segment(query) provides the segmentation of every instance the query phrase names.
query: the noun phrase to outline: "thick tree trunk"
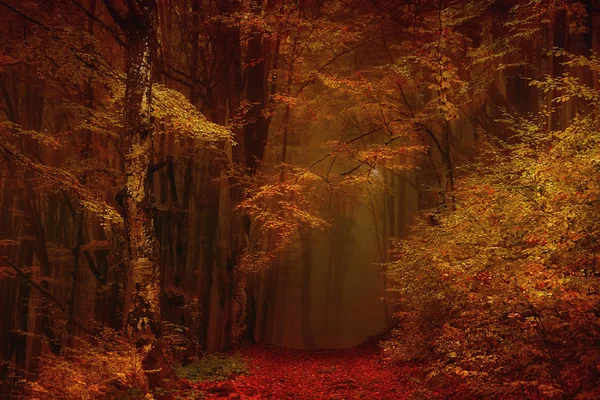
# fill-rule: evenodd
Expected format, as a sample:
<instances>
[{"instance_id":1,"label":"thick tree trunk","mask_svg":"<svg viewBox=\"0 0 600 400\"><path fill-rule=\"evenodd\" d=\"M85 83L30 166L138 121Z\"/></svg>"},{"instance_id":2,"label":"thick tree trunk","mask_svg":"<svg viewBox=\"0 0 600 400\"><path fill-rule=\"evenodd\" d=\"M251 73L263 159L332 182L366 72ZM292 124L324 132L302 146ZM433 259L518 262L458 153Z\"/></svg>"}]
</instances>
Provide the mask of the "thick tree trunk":
<instances>
[{"instance_id":1,"label":"thick tree trunk","mask_svg":"<svg viewBox=\"0 0 600 400\"><path fill-rule=\"evenodd\" d=\"M159 247L153 222L150 179L150 168L153 158L153 123L151 114L152 84L152 67L157 37L155 32L157 12L157 3L153 0L140 0L128 1L128 11L124 12L117 7L114 0L103 0L106 6L127 37L125 106L124 131L121 143L124 158L125 187L120 197L124 215L127 263L127 277L124 318L124 330L127 337L136 347L146 369L155 369L166 366L162 361L162 352L158 340L161 336ZM164 370L149 377L153 385L166 374Z\"/></svg>"},{"instance_id":2,"label":"thick tree trunk","mask_svg":"<svg viewBox=\"0 0 600 400\"><path fill-rule=\"evenodd\" d=\"M123 205L125 220L129 262L126 316L125 331L138 348L151 344L160 333L158 245L152 219L149 179L149 167L152 160L152 143L153 129L151 119L151 97L152 51L151 44L154 40L151 24L140 21L132 21L134 26L128 34L129 43L127 59L127 82L125 98L125 133L123 144L125 159L124 164L126 183ZM153 7L148 5L147 12L153 17Z\"/></svg>"}]
</instances>

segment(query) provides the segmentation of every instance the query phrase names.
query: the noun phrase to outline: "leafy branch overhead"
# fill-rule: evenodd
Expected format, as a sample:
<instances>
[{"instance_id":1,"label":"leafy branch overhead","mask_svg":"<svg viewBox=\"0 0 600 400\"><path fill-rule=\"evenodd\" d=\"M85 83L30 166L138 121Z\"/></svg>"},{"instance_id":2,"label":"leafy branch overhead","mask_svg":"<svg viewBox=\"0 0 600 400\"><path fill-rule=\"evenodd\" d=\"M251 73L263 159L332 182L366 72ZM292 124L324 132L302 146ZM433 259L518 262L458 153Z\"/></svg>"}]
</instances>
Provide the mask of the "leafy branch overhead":
<instances>
[{"instance_id":1,"label":"leafy branch overhead","mask_svg":"<svg viewBox=\"0 0 600 400\"><path fill-rule=\"evenodd\" d=\"M208 121L204 115L197 110L182 93L162 85L154 85L152 102L153 106L153 111L152 115L156 118L156 122L161 122L165 124L167 133L174 133L196 140L200 143L205 143L213 145L227 143L225 142L233 143L231 131L224 126Z\"/></svg>"},{"instance_id":2,"label":"leafy branch overhead","mask_svg":"<svg viewBox=\"0 0 600 400\"><path fill-rule=\"evenodd\" d=\"M102 194L95 191L84 186L75 175L63 169L41 164L32 160L21 152L13 145L6 140L3 135L0 135L0 151L4 156L9 158L25 170L31 171L35 173L39 182L50 189L73 193L77 195L80 202L85 209L98 216L105 227L122 228L123 220L119 212L105 201Z\"/></svg>"}]
</instances>

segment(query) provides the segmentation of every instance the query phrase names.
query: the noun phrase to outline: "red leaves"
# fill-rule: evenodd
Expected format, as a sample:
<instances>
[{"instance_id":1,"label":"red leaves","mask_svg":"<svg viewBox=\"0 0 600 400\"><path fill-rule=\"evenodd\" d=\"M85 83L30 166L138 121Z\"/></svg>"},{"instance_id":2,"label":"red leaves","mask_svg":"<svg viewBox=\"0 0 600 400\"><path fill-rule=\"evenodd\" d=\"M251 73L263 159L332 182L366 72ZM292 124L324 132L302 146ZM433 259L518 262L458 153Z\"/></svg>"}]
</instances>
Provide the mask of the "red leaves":
<instances>
[{"instance_id":1,"label":"red leaves","mask_svg":"<svg viewBox=\"0 0 600 400\"><path fill-rule=\"evenodd\" d=\"M415 367L405 366L394 366L384 361L379 349L371 344L349 349L308 351L257 345L250 347L239 349L250 366L250 374L239 376L229 381L197 385L198 389L204 392L207 398L272 399L283 399L294 398L307 400L314 399L351 399L355 398L400 400L409 398L413 390L409 377L416 371Z\"/></svg>"}]
</instances>

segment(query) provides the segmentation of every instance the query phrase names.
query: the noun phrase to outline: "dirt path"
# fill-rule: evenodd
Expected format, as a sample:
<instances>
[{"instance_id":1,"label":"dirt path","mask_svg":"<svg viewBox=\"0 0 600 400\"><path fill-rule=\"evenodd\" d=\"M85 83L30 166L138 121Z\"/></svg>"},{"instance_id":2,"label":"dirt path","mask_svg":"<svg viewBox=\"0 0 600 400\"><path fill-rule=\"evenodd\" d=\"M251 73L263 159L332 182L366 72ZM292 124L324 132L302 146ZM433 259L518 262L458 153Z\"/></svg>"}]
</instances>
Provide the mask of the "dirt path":
<instances>
[{"instance_id":1,"label":"dirt path","mask_svg":"<svg viewBox=\"0 0 600 400\"><path fill-rule=\"evenodd\" d=\"M400 367L391 365L382 359L382 355L376 345L370 344L351 349L335 350L298 350L256 345L242 348L238 350L249 365L249 374L239 376L227 381L198 385L197 390L202 390L207 398L252 399L300 399L304 400L317 399L340 399L399 400L408 399L415 388L415 380L410 378L419 372L416 367Z\"/></svg>"}]
</instances>

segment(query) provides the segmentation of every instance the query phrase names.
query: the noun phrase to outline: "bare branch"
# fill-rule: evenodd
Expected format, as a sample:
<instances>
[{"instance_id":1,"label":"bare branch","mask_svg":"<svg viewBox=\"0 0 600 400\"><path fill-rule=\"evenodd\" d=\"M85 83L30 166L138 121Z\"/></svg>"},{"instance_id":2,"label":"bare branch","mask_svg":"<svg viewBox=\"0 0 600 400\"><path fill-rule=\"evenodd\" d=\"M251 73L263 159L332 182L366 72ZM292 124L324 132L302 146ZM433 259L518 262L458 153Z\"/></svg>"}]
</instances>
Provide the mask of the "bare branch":
<instances>
[{"instance_id":1,"label":"bare branch","mask_svg":"<svg viewBox=\"0 0 600 400\"><path fill-rule=\"evenodd\" d=\"M0 1L0 5L5 7L9 9L17 14L23 18L39 26L43 29L47 31L51 30L42 23L28 16L22 12L12 6L8 4L3 1Z\"/></svg>"},{"instance_id":2,"label":"bare branch","mask_svg":"<svg viewBox=\"0 0 600 400\"><path fill-rule=\"evenodd\" d=\"M124 40L119 36L123 35L117 30L110 26L104 21L97 17L94 13L87 9L80 3L76 0L70 0L70 2L83 12L92 20L111 33L120 46L125 46Z\"/></svg>"},{"instance_id":3,"label":"bare branch","mask_svg":"<svg viewBox=\"0 0 600 400\"><path fill-rule=\"evenodd\" d=\"M126 14L121 11L117 6L115 0L102 0L105 6L119 27L124 30L126 29L127 21Z\"/></svg>"},{"instance_id":4,"label":"bare branch","mask_svg":"<svg viewBox=\"0 0 600 400\"><path fill-rule=\"evenodd\" d=\"M0 260L7 266L13 269L17 274L19 276L29 282L29 284L39 291L45 297L53 302L61 311L65 312L66 308L64 304L57 299L50 291L44 288L36 282L26 273L22 269L18 267L14 264L5 256L0 256ZM88 334L93 335L97 333L93 331L84 325L80 322L74 319L73 321L76 326L84 332Z\"/></svg>"}]
</instances>

